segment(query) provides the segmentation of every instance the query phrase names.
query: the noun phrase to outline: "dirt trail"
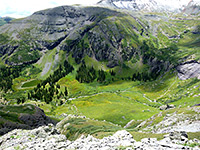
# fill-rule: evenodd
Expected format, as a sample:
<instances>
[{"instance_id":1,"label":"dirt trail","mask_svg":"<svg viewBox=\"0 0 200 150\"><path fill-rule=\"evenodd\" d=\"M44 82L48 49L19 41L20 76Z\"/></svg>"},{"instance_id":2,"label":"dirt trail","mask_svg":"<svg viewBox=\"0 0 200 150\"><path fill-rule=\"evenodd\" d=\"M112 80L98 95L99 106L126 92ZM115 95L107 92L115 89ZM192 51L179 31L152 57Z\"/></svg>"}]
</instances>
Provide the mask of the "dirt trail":
<instances>
[{"instance_id":1,"label":"dirt trail","mask_svg":"<svg viewBox=\"0 0 200 150\"><path fill-rule=\"evenodd\" d=\"M133 100L139 103L143 103L135 99L130 98L132 97L124 96L120 95L120 93L126 92L130 89L134 87L134 86L131 87L124 90L109 91L101 92L90 95L81 96L72 98L68 98L65 102L66 103L68 101L70 101L82 98L91 97L96 96L102 94L110 94L110 93L118 95L118 96L126 98L130 100ZM148 98L143 94L143 97L147 99L149 102L154 102ZM148 104L145 105L150 106Z\"/></svg>"},{"instance_id":2,"label":"dirt trail","mask_svg":"<svg viewBox=\"0 0 200 150\"><path fill-rule=\"evenodd\" d=\"M171 89L172 87L178 80L175 80L166 91L166 92L156 99L159 99L166 95Z\"/></svg>"}]
</instances>

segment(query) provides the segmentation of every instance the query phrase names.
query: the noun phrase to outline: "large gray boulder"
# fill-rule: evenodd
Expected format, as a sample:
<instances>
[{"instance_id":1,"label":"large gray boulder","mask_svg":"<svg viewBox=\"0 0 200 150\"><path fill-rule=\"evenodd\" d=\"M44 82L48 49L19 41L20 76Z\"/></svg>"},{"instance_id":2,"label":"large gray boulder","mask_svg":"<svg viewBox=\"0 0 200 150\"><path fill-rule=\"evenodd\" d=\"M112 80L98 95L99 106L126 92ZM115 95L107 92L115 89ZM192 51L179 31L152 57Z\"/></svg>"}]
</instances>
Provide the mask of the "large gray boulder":
<instances>
[{"instance_id":1,"label":"large gray boulder","mask_svg":"<svg viewBox=\"0 0 200 150\"><path fill-rule=\"evenodd\" d=\"M20 115L19 120L20 120L25 124L31 127L36 127L49 124L49 123L53 123L53 122L50 118L46 116L43 110L38 107L35 106L35 113L33 114L22 114Z\"/></svg>"},{"instance_id":2,"label":"large gray boulder","mask_svg":"<svg viewBox=\"0 0 200 150\"><path fill-rule=\"evenodd\" d=\"M188 62L184 64L178 66L177 69L178 73L178 77L182 80L184 80L192 78L196 78L200 79L200 63L193 61L189 62Z\"/></svg>"},{"instance_id":3,"label":"large gray boulder","mask_svg":"<svg viewBox=\"0 0 200 150\"><path fill-rule=\"evenodd\" d=\"M15 129L32 129L49 124L49 123L56 124L56 122L52 120L47 116L45 114L43 110L36 106L31 105L33 106L32 107L28 106L26 107L32 109L34 113L15 113L16 118L13 119L17 120L15 122L7 119L4 117L0 117L0 120L2 123L0 127L0 135L3 135ZM13 112L10 113L13 114ZM10 115L9 113L8 115Z\"/></svg>"}]
</instances>

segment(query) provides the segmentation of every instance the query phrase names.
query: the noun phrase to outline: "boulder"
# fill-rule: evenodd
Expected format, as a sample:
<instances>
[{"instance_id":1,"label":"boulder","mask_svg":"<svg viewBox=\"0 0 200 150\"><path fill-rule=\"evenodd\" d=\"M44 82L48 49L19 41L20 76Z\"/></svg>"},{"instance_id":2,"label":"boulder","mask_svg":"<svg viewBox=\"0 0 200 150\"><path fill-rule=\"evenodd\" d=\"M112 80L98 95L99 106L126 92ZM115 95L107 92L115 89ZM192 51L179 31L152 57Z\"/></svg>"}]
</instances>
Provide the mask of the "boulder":
<instances>
[{"instance_id":1,"label":"boulder","mask_svg":"<svg viewBox=\"0 0 200 150\"><path fill-rule=\"evenodd\" d=\"M161 111L162 110L166 110L167 109L167 105L163 105L159 107Z\"/></svg>"},{"instance_id":2,"label":"boulder","mask_svg":"<svg viewBox=\"0 0 200 150\"><path fill-rule=\"evenodd\" d=\"M20 115L19 120L21 120L25 124L31 127L36 127L49 124L50 123L54 123L50 118L46 116L43 110L38 107L35 106L35 113L33 114L22 114Z\"/></svg>"},{"instance_id":3,"label":"boulder","mask_svg":"<svg viewBox=\"0 0 200 150\"><path fill-rule=\"evenodd\" d=\"M52 120L48 117L45 114L43 110L36 106L30 107L32 106L27 106L28 109L34 109L33 112L34 112L33 114L29 113L24 113L16 114L20 116L19 117L15 119L19 120L18 122L14 122L9 120L7 120L3 118L3 123L1 127L0 125L0 135L3 135L15 129L32 129L37 128L37 127L46 125L50 123L55 124L56 122Z\"/></svg>"},{"instance_id":4,"label":"boulder","mask_svg":"<svg viewBox=\"0 0 200 150\"><path fill-rule=\"evenodd\" d=\"M195 77L199 79L200 79L200 63L199 63L195 61L189 61L191 62L187 62L183 64L178 66L177 68L178 74L179 79L184 80L192 78L196 78Z\"/></svg>"},{"instance_id":5,"label":"boulder","mask_svg":"<svg viewBox=\"0 0 200 150\"><path fill-rule=\"evenodd\" d=\"M159 107L160 109L161 110L165 110L174 108L176 107L172 104L170 105L166 104L168 105L163 105Z\"/></svg>"},{"instance_id":6,"label":"boulder","mask_svg":"<svg viewBox=\"0 0 200 150\"><path fill-rule=\"evenodd\" d=\"M186 132L184 131L173 131L175 132L171 132L167 135L165 135L165 138L169 138L171 141L175 141L177 143L183 143L183 144L187 143L188 139L188 136Z\"/></svg>"}]
</instances>

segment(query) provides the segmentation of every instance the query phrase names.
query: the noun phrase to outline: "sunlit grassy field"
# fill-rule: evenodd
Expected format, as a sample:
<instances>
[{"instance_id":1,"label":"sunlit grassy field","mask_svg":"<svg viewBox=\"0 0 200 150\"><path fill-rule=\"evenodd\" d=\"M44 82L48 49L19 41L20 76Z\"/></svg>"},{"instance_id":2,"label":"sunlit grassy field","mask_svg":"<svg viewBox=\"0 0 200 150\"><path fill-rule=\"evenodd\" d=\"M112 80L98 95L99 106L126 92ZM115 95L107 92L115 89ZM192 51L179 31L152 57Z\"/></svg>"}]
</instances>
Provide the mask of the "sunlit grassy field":
<instances>
[{"instance_id":1,"label":"sunlit grassy field","mask_svg":"<svg viewBox=\"0 0 200 150\"><path fill-rule=\"evenodd\" d=\"M94 83L87 84L76 81L74 77L74 72L63 78L58 82L61 86L61 90L67 87L69 91L69 98L70 103L65 103L64 105L56 107L52 112L55 115L60 115L63 113L68 113L75 114L84 115L90 118L109 121L123 126L131 120L144 120L160 112L159 106L166 104L173 104L177 107L182 106L180 107L192 106L196 104L200 103L200 98L194 96L199 93L198 85L200 84L200 80L192 79L183 81L178 79L173 71L171 71L159 78L155 81L143 82L125 81L119 80L107 85L101 84L95 81Z\"/></svg>"}]
</instances>

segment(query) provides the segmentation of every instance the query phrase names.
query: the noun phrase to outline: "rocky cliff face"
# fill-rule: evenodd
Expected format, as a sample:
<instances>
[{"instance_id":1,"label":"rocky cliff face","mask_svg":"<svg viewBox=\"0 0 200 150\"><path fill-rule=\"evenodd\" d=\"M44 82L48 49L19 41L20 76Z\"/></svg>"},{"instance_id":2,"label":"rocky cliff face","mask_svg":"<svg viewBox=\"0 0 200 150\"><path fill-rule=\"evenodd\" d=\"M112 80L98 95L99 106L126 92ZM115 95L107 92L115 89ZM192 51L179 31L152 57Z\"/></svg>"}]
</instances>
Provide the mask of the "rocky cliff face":
<instances>
[{"instance_id":1,"label":"rocky cliff face","mask_svg":"<svg viewBox=\"0 0 200 150\"><path fill-rule=\"evenodd\" d=\"M22 113L12 112L6 111L8 112L4 112L4 109L7 109L5 105L4 108L1 107L2 110L0 111L1 115L0 120L1 124L0 125L0 135L2 135L12 130L17 129L32 129L41 126L46 125L50 123L55 123L55 122L45 115L43 110L35 106L29 105L25 105L18 109L22 109ZM14 108L17 112L18 106L14 106L10 108ZM26 112L29 111L32 113L30 113ZM6 116L2 115L5 114ZM24 110L25 112L23 112Z\"/></svg>"},{"instance_id":2,"label":"rocky cliff face","mask_svg":"<svg viewBox=\"0 0 200 150\"><path fill-rule=\"evenodd\" d=\"M200 79L200 65L199 63L195 61L190 61L192 62L187 62L177 67L178 75L178 77L182 80L190 79L191 78L195 78Z\"/></svg>"}]
</instances>

